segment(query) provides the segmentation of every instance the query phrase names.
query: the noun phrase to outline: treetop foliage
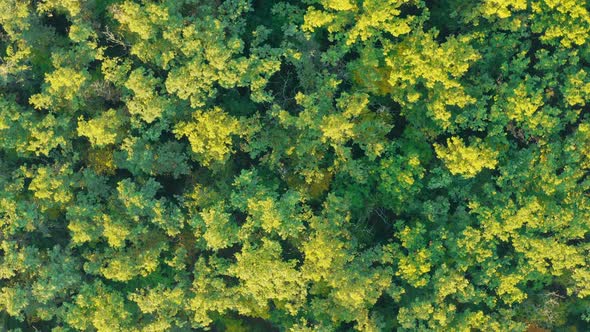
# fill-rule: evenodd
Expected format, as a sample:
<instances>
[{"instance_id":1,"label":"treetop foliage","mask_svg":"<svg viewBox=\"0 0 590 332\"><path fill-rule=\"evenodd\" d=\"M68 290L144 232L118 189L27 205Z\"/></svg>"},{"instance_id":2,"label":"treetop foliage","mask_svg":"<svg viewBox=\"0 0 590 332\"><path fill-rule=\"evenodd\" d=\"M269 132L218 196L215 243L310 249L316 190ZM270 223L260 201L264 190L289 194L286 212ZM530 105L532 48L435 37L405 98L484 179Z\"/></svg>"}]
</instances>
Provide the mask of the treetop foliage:
<instances>
[{"instance_id":1,"label":"treetop foliage","mask_svg":"<svg viewBox=\"0 0 590 332\"><path fill-rule=\"evenodd\" d=\"M398 331L590 331L590 74L590 6L584 0L456 0L434 1L410 0L42 0L0 0L0 329L11 331Z\"/></svg>"}]
</instances>

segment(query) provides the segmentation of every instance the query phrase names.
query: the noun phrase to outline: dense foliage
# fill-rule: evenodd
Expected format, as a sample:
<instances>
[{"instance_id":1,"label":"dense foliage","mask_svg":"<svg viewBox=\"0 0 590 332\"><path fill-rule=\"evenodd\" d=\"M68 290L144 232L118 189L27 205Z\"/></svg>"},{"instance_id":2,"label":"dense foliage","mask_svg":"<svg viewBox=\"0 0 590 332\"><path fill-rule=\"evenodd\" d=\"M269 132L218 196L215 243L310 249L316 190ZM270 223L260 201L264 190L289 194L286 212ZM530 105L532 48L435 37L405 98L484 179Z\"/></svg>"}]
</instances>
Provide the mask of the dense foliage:
<instances>
[{"instance_id":1,"label":"dense foliage","mask_svg":"<svg viewBox=\"0 0 590 332\"><path fill-rule=\"evenodd\" d=\"M0 328L12 331L181 331L214 329L220 331L447 331L590 330L590 4L584 0L283 0L0 0Z\"/></svg>"}]
</instances>

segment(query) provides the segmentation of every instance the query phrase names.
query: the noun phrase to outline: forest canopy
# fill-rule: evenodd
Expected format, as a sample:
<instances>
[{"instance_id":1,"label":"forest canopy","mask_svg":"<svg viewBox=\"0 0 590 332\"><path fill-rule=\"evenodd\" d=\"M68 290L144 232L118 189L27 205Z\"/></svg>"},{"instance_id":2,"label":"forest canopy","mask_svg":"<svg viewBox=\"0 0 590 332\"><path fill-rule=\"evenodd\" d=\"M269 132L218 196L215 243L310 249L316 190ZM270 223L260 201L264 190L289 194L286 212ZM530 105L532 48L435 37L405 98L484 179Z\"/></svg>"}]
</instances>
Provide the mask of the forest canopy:
<instances>
[{"instance_id":1,"label":"forest canopy","mask_svg":"<svg viewBox=\"0 0 590 332\"><path fill-rule=\"evenodd\" d=\"M590 331L590 2L583 0L33 0L0 0L0 331L292 331Z\"/></svg>"}]
</instances>

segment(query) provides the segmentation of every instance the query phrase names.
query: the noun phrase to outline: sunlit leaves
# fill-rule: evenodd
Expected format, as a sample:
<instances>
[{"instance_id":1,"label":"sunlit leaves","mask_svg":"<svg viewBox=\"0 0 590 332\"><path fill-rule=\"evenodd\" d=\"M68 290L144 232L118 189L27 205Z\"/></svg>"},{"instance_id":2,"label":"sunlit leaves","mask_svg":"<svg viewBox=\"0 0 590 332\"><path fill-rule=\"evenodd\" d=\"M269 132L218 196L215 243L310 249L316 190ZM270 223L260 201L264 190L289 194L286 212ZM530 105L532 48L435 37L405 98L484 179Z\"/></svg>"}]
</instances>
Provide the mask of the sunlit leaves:
<instances>
[{"instance_id":1,"label":"sunlit leaves","mask_svg":"<svg viewBox=\"0 0 590 332\"><path fill-rule=\"evenodd\" d=\"M82 118L78 119L78 135L87 137L93 146L103 146L115 143L120 134L119 131L122 124L121 116L118 116L115 110L111 109L101 114L96 118L86 121Z\"/></svg>"},{"instance_id":2,"label":"sunlit leaves","mask_svg":"<svg viewBox=\"0 0 590 332\"><path fill-rule=\"evenodd\" d=\"M476 139L474 144L470 145L466 145L460 137L451 137L447 142L447 146L435 145L435 149L438 157L444 161L449 170L453 174L459 174L467 178L473 177L483 169L486 168L493 169L497 163L497 152L488 147L481 145L480 140Z\"/></svg>"},{"instance_id":3,"label":"sunlit leaves","mask_svg":"<svg viewBox=\"0 0 590 332\"><path fill-rule=\"evenodd\" d=\"M197 155L198 160L207 166L215 162L224 162L229 156L232 151L232 136L240 136L240 122L235 118L229 115L219 108L214 108L213 110L207 111L196 111L193 115L193 121L189 122L182 122L178 123L175 129L175 134L178 138L187 137L191 146L192 151Z\"/></svg>"},{"instance_id":4,"label":"sunlit leaves","mask_svg":"<svg viewBox=\"0 0 590 332\"><path fill-rule=\"evenodd\" d=\"M590 292L588 268L590 136L587 107L590 94L588 33L590 19L584 2L572 0L418 1L414 0L196 1L64 0L24 1L0 0L0 325L10 330L174 331L195 330L248 331L453 331L588 330Z\"/></svg>"}]
</instances>

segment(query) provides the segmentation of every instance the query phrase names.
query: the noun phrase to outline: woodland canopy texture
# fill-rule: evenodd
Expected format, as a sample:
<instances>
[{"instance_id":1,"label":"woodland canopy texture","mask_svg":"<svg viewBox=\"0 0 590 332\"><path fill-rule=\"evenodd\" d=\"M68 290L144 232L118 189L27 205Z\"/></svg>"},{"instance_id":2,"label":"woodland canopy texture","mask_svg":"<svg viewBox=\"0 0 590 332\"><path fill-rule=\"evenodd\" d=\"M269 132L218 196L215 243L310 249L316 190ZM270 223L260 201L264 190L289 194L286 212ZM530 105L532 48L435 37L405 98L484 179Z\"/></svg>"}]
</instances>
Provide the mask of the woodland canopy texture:
<instances>
[{"instance_id":1,"label":"woodland canopy texture","mask_svg":"<svg viewBox=\"0 0 590 332\"><path fill-rule=\"evenodd\" d=\"M98 332L217 331L343 332L348 331L590 331L590 1L579 0L0 0L0 331L94 331Z\"/></svg>"}]
</instances>

